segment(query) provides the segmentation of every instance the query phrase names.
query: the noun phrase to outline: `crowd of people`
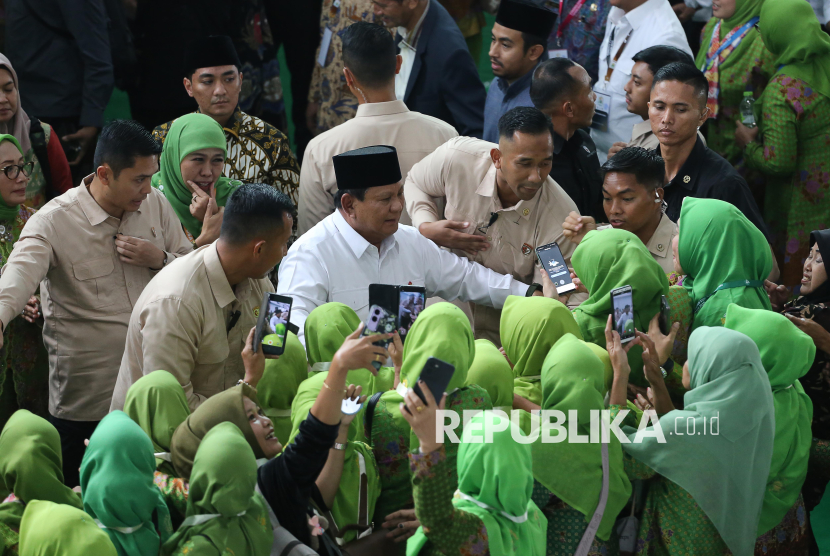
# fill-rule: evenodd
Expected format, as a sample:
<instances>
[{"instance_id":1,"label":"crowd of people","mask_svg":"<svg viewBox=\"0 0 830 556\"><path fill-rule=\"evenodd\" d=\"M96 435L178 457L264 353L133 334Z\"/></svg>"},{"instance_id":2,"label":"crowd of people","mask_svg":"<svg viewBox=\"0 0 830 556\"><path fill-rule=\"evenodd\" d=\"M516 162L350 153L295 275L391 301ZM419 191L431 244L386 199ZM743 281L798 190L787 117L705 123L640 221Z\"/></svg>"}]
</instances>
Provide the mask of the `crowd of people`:
<instances>
[{"instance_id":1,"label":"crowd of people","mask_svg":"<svg viewBox=\"0 0 830 556\"><path fill-rule=\"evenodd\" d=\"M819 508L830 478L830 285L822 256L830 250L830 38L822 5L800 0L327 0L290 5L268 0L210 2L163 48L170 27L198 9L142 0L6 0L0 78L0 556L155 555L417 556L816 555L830 520ZM104 121L104 108L115 85L128 93L135 120ZM285 114L276 50L285 44L295 105ZM395 286L395 324L378 328L380 284ZM486 88L475 65L488 41L493 80ZM484 36L485 10L496 16L490 37Z\"/></svg>"}]
</instances>

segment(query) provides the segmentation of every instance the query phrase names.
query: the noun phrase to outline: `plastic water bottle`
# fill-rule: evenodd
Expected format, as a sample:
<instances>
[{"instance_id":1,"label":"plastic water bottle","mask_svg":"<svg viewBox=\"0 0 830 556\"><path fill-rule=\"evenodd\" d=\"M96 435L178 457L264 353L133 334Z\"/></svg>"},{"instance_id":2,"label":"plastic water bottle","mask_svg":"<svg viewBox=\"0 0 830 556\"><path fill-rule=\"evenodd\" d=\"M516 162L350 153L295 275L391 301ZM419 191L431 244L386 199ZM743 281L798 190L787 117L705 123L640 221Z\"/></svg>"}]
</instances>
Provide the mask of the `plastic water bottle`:
<instances>
[{"instance_id":1,"label":"plastic water bottle","mask_svg":"<svg viewBox=\"0 0 830 556\"><path fill-rule=\"evenodd\" d=\"M740 104L740 111L743 125L750 128L755 128L757 124L755 118L753 109L755 101L752 91L744 91L744 97Z\"/></svg>"}]
</instances>

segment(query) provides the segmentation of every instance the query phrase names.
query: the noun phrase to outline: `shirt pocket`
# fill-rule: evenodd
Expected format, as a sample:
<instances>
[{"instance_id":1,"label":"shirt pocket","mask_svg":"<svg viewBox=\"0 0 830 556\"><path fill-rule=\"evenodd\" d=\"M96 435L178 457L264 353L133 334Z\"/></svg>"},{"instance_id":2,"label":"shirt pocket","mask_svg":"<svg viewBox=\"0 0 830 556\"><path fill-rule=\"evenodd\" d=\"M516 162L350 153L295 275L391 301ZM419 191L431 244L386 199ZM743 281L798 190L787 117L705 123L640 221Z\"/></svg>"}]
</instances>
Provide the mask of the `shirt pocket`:
<instances>
[{"instance_id":1,"label":"shirt pocket","mask_svg":"<svg viewBox=\"0 0 830 556\"><path fill-rule=\"evenodd\" d=\"M368 287L365 286L360 288L345 289L331 293L331 301L342 303L350 307L360 316L362 310L363 311L367 309L369 304Z\"/></svg>"},{"instance_id":2,"label":"shirt pocket","mask_svg":"<svg viewBox=\"0 0 830 556\"><path fill-rule=\"evenodd\" d=\"M77 297L77 305L84 307L101 308L117 302L113 293L114 286L113 281L114 262L111 256L105 256L72 265L75 286Z\"/></svg>"}]
</instances>

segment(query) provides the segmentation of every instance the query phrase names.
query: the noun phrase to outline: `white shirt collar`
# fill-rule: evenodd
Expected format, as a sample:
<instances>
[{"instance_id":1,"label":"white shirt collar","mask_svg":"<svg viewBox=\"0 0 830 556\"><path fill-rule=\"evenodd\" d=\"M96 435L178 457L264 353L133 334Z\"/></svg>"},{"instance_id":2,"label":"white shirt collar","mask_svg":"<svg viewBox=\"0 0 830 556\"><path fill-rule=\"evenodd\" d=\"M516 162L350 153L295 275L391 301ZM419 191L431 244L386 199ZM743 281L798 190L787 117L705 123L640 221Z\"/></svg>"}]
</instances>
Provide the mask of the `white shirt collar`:
<instances>
[{"instance_id":1,"label":"white shirt collar","mask_svg":"<svg viewBox=\"0 0 830 556\"><path fill-rule=\"evenodd\" d=\"M344 218L339 209L336 209L332 216L334 225L352 251L357 260L361 258L368 248L374 246L369 242L353 228ZM393 247L397 245L397 241L394 234L382 242L379 254L381 258Z\"/></svg>"}]
</instances>

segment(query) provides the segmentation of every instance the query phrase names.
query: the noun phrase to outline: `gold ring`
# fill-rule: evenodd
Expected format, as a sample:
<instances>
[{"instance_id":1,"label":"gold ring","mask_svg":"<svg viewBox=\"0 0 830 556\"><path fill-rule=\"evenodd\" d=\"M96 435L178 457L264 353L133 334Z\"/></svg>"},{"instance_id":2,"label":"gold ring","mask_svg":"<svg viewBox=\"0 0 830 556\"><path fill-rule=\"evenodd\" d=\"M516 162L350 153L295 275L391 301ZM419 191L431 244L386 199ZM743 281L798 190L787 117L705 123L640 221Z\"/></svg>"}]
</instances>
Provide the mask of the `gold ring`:
<instances>
[{"instance_id":1,"label":"gold ring","mask_svg":"<svg viewBox=\"0 0 830 556\"><path fill-rule=\"evenodd\" d=\"M380 362L384 361L383 360L383 356L380 354L376 354L375 361Z\"/></svg>"},{"instance_id":2,"label":"gold ring","mask_svg":"<svg viewBox=\"0 0 830 556\"><path fill-rule=\"evenodd\" d=\"M425 406L416 406L416 411L419 412L419 413L423 411L424 407Z\"/></svg>"}]
</instances>

